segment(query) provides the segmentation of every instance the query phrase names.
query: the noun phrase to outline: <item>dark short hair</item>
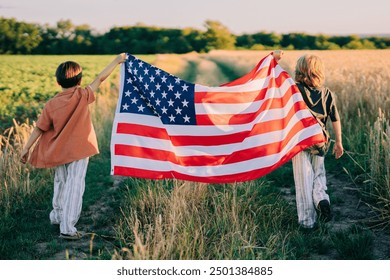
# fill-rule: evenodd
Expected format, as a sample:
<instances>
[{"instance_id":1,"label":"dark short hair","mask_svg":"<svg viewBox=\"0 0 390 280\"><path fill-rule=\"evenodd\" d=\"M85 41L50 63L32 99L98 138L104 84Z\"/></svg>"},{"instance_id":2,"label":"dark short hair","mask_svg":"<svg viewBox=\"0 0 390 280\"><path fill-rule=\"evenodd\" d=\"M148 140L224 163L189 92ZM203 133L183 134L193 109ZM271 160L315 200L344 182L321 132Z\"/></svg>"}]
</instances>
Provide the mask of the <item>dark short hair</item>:
<instances>
[{"instance_id":1,"label":"dark short hair","mask_svg":"<svg viewBox=\"0 0 390 280\"><path fill-rule=\"evenodd\" d=\"M64 88L70 88L80 84L81 83L82 75L82 70L81 66L77 63L72 61L67 61L62 63L58 66L58 67L56 71L56 78L59 85Z\"/></svg>"}]
</instances>

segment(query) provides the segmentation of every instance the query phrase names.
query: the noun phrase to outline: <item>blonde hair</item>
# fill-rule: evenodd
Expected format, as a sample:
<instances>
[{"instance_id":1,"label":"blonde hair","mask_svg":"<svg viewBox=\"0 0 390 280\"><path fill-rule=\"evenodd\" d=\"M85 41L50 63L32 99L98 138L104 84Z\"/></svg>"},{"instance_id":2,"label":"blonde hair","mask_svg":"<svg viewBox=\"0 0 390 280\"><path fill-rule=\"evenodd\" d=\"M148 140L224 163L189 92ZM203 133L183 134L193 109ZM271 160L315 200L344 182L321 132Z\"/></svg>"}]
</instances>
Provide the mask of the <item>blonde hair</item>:
<instances>
[{"instance_id":1,"label":"blonde hair","mask_svg":"<svg viewBox=\"0 0 390 280\"><path fill-rule=\"evenodd\" d=\"M308 86L317 88L322 86L325 80L324 69L323 63L319 57L315 55L303 55L298 59L295 70L295 81L297 82L304 83Z\"/></svg>"}]
</instances>

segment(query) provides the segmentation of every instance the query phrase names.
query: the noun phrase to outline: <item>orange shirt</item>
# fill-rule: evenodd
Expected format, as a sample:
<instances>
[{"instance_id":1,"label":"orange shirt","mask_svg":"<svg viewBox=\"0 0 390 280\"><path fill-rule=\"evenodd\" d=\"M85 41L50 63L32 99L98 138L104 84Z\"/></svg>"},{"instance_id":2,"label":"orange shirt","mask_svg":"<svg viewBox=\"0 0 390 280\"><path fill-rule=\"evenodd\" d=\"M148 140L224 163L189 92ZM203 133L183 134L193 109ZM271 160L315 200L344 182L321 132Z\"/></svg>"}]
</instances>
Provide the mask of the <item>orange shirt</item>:
<instances>
[{"instance_id":1,"label":"orange shirt","mask_svg":"<svg viewBox=\"0 0 390 280\"><path fill-rule=\"evenodd\" d=\"M84 89L78 86L76 86L59 93L47 102L36 124L43 132L30 157L30 162L34 167L41 168L49 168L79 160L99 153L96 135L91 120L88 105L95 101L95 95L90 87Z\"/></svg>"}]
</instances>

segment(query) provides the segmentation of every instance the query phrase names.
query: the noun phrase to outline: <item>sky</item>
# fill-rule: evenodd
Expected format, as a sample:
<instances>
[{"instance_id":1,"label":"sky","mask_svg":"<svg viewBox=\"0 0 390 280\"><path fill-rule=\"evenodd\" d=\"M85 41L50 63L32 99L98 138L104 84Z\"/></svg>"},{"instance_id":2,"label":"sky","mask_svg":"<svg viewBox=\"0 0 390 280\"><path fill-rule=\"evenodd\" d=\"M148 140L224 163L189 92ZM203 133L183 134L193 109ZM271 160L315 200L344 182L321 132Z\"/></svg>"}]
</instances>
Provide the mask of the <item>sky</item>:
<instances>
[{"instance_id":1,"label":"sky","mask_svg":"<svg viewBox=\"0 0 390 280\"><path fill-rule=\"evenodd\" d=\"M204 24L206 20L215 20L220 22L236 35L259 32L260 31L282 33L301 32L312 34L346 35L353 34L390 34L390 1L386 0L324 0L320 1L312 0L281 0L277 1L247 0L198 0L194 1L178 0L108 0L104 1L86 0L0 0L0 17L12 18L31 23L48 24L54 26L60 19L71 20L75 25L87 24L99 32L105 32L115 26L130 26L140 23L150 26L156 26L170 28L182 28L191 27L204 30Z\"/></svg>"}]
</instances>

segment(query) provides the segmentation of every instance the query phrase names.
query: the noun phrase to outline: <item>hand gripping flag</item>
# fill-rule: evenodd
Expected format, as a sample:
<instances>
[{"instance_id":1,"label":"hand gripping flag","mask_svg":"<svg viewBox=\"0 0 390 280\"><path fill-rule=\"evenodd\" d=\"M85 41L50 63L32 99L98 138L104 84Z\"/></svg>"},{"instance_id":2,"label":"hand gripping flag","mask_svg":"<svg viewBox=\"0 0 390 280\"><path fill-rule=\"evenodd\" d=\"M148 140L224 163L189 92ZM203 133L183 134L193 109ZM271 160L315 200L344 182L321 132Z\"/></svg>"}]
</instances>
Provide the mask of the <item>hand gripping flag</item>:
<instances>
[{"instance_id":1,"label":"hand gripping flag","mask_svg":"<svg viewBox=\"0 0 390 280\"><path fill-rule=\"evenodd\" d=\"M270 54L262 59L252 71L239 79L218 87L211 87L187 82L128 54L128 60L122 64L120 92L113 125L111 144L111 174L154 179L174 178L193 181L213 183L222 183L252 180L269 173L288 161L299 152L315 144L325 142L322 129L307 108L295 83Z\"/></svg>"}]
</instances>

